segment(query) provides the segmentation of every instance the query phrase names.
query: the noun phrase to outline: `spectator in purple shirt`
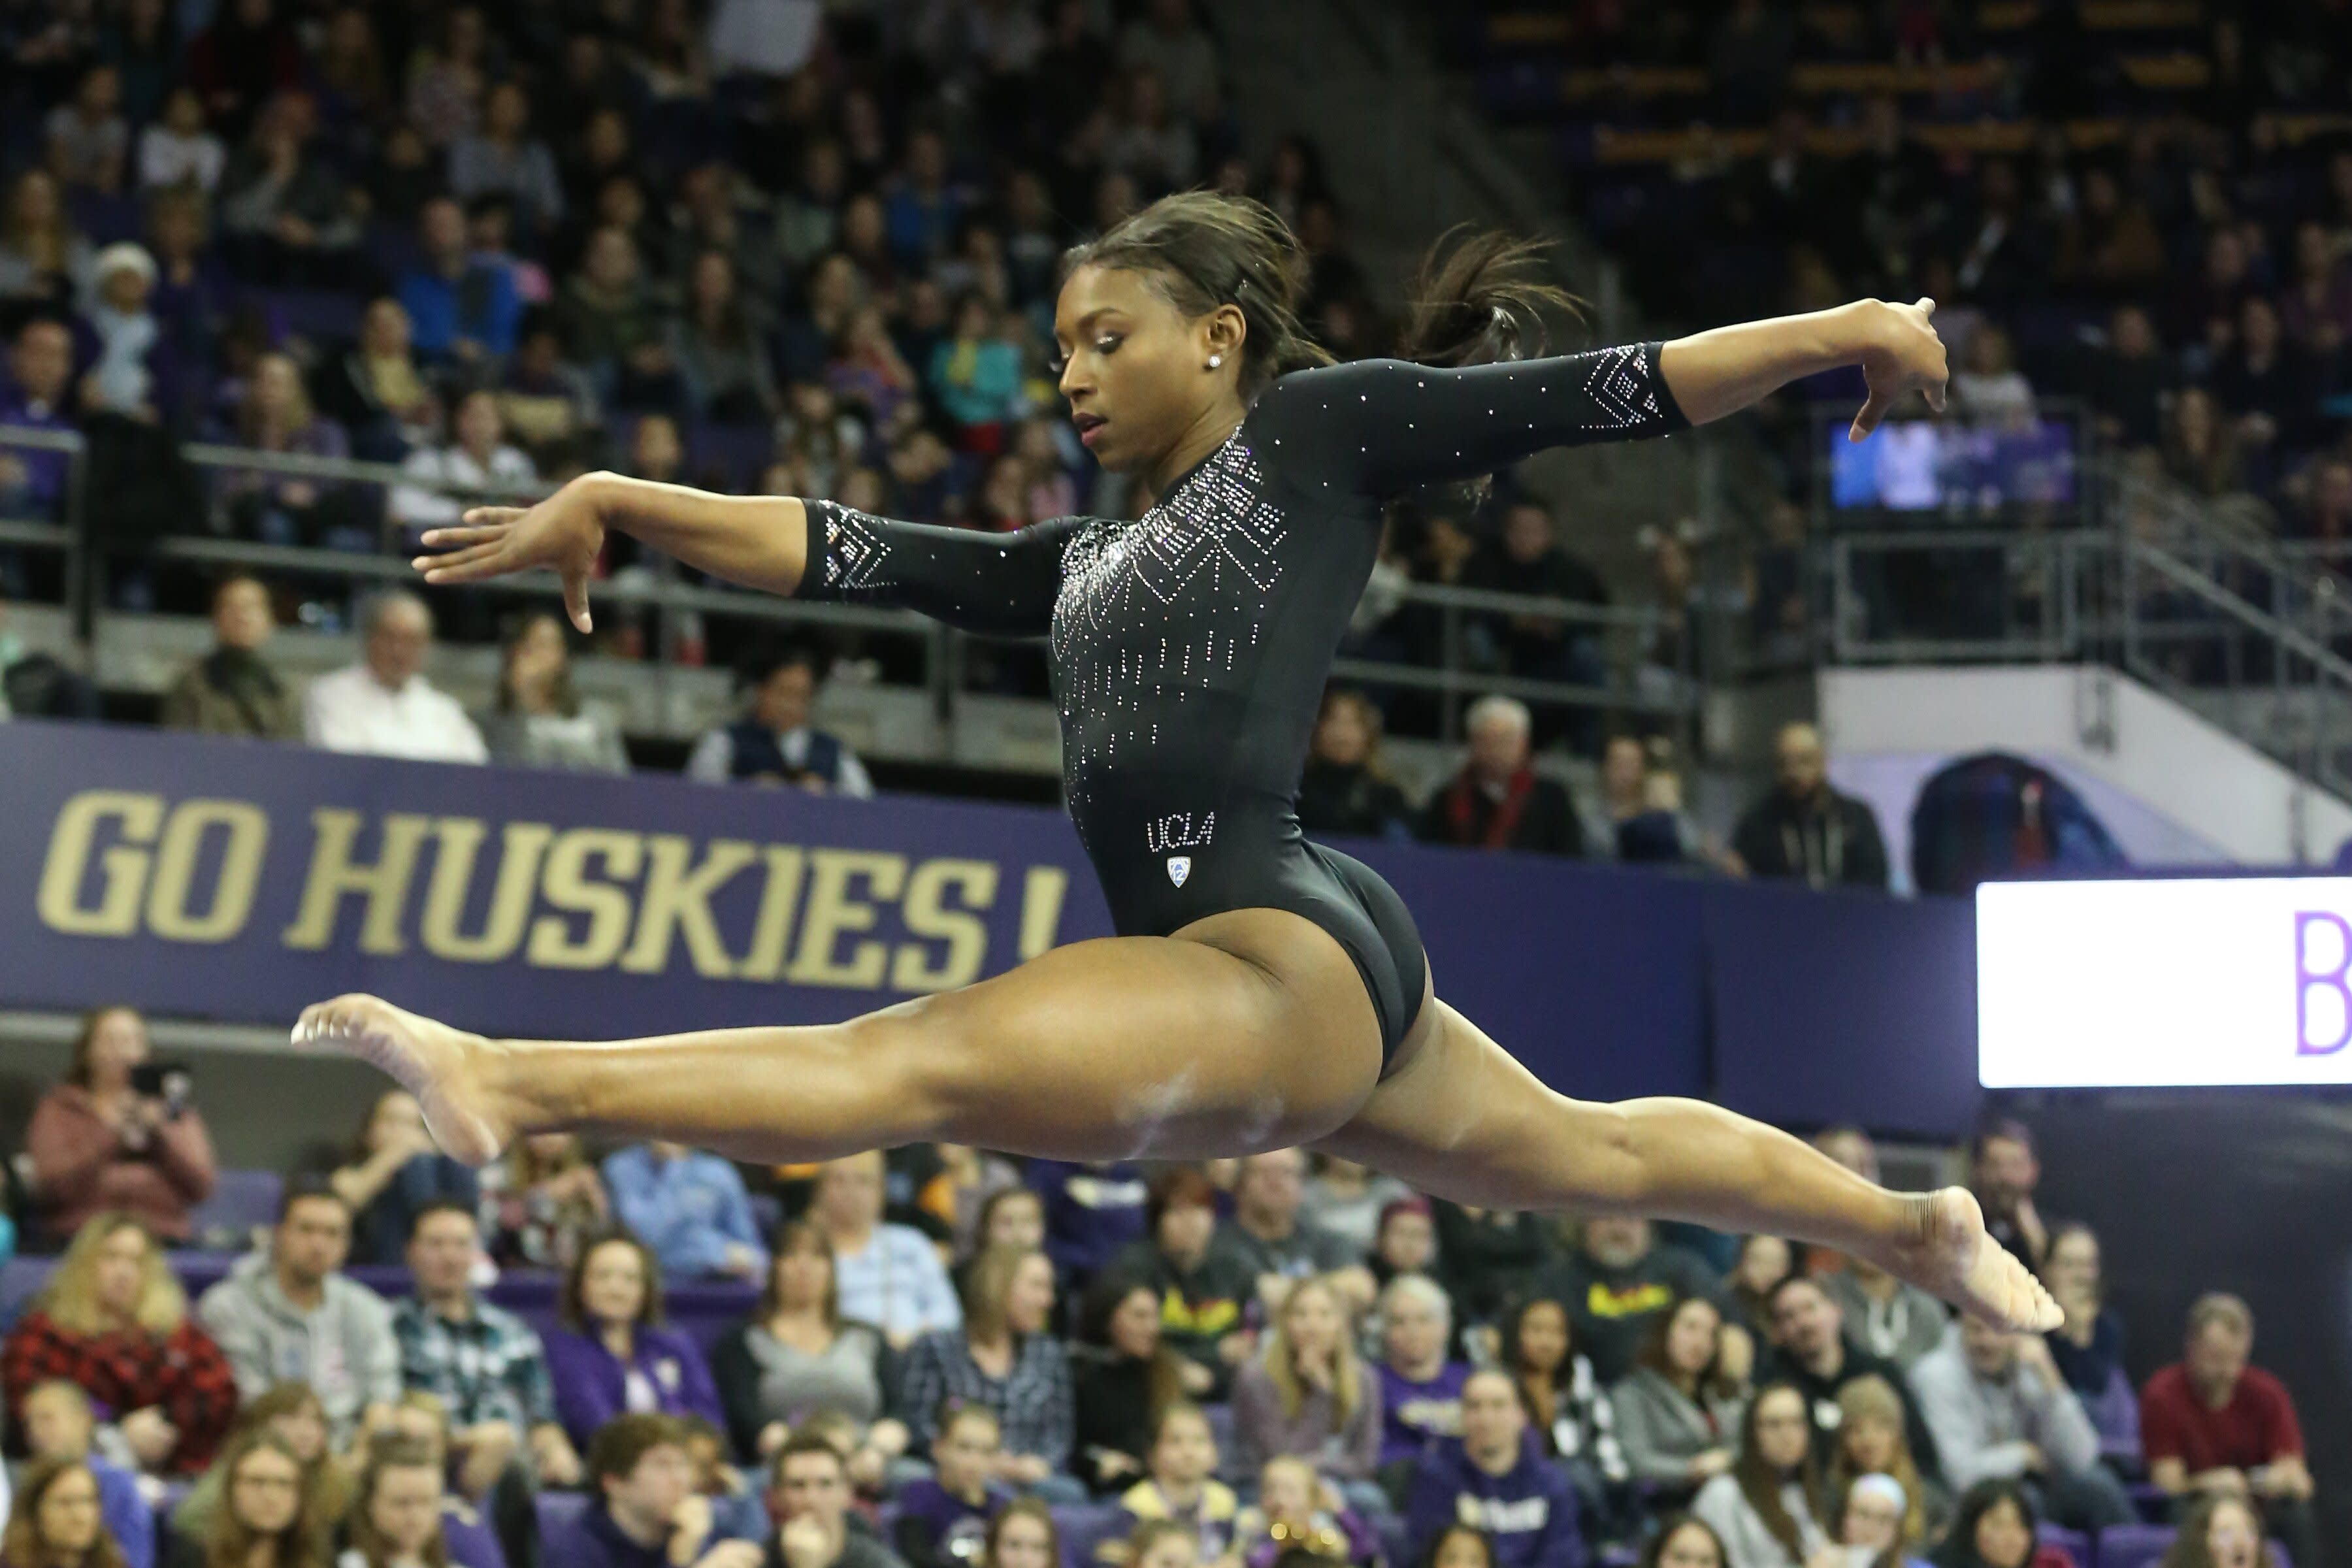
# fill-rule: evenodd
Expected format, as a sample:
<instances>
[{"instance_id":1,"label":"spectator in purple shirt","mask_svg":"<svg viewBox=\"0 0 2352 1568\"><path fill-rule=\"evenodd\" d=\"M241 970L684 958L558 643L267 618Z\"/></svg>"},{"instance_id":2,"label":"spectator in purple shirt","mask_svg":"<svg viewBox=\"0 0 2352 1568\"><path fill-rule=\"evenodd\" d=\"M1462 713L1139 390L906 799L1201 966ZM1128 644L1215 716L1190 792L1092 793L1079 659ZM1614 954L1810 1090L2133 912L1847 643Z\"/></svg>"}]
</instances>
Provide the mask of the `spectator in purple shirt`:
<instances>
[{"instance_id":1,"label":"spectator in purple shirt","mask_svg":"<svg viewBox=\"0 0 2352 1568\"><path fill-rule=\"evenodd\" d=\"M1129 1161L1077 1163L1040 1160L1030 1163L1027 1180L1044 1200L1046 1251L1062 1277L1075 1286L1083 1286L1144 1232L1148 1189L1141 1169Z\"/></svg>"},{"instance_id":2,"label":"spectator in purple shirt","mask_svg":"<svg viewBox=\"0 0 2352 1568\"><path fill-rule=\"evenodd\" d=\"M909 1568L980 1568L979 1560L990 1523L1014 1494L992 1479L1001 1451L999 1423L993 1412L982 1405L963 1405L940 1418L932 1447L934 1475L910 1483L898 1495L894 1545Z\"/></svg>"},{"instance_id":3,"label":"spectator in purple shirt","mask_svg":"<svg viewBox=\"0 0 2352 1568\"><path fill-rule=\"evenodd\" d=\"M565 1568L760 1568L764 1554L760 1543L714 1539L709 1502L696 1490L694 1472L682 1433L677 1422L658 1415L631 1415L618 1417L599 1432L588 1456L588 1475L593 1492L588 1509L567 1527L555 1531L545 1543L543 1561Z\"/></svg>"},{"instance_id":4,"label":"spectator in purple shirt","mask_svg":"<svg viewBox=\"0 0 2352 1568\"><path fill-rule=\"evenodd\" d=\"M1447 1359L1452 1326L1452 1303L1444 1291L1425 1275L1407 1274L1397 1276L1381 1295L1379 1305L1383 1356L1378 1371L1382 1392L1383 1422L1380 1461L1382 1468L1412 1462L1436 1439L1460 1435L1462 1389L1470 1369L1465 1363Z\"/></svg>"},{"instance_id":5,"label":"spectator in purple shirt","mask_svg":"<svg viewBox=\"0 0 2352 1568\"><path fill-rule=\"evenodd\" d=\"M64 434L74 430L67 400L75 359L71 329L53 317L37 316L19 329L9 357L9 384L0 400L0 424ZM65 452L23 448L0 448L0 509L15 516L56 519L66 491L68 458Z\"/></svg>"},{"instance_id":6,"label":"spectator in purple shirt","mask_svg":"<svg viewBox=\"0 0 2352 1568\"><path fill-rule=\"evenodd\" d=\"M586 1245L566 1276L558 1303L562 1327L547 1334L544 1343L559 1419L575 1446L584 1448L606 1424L623 1414L698 1415L714 1422L724 1421L723 1412L703 1353L692 1337L662 1326L659 1266L648 1248L629 1235L612 1235Z\"/></svg>"},{"instance_id":7,"label":"spectator in purple shirt","mask_svg":"<svg viewBox=\"0 0 2352 1568\"><path fill-rule=\"evenodd\" d=\"M1528 1438L1527 1418L1510 1375L1496 1370L1473 1374L1462 1390L1462 1438L1446 1441L1425 1456L1414 1479L1408 1512L1408 1531L1418 1552L1429 1551L1448 1526L1466 1522L1485 1531L1494 1542L1496 1568L1580 1568L1587 1553L1579 1531L1576 1497L1563 1471L1539 1458Z\"/></svg>"}]
</instances>

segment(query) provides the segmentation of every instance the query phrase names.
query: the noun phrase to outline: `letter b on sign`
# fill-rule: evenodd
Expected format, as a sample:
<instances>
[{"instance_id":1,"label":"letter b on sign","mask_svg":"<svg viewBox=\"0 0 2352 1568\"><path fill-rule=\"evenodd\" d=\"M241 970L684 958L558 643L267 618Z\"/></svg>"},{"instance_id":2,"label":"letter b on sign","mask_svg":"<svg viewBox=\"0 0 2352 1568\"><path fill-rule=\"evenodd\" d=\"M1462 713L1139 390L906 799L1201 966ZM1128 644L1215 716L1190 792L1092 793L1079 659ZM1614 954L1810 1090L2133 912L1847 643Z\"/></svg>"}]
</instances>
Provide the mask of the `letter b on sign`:
<instances>
[{"instance_id":1,"label":"letter b on sign","mask_svg":"<svg viewBox=\"0 0 2352 1568\"><path fill-rule=\"evenodd\" d=\"M2352 970L2352 926L2334 912L2305 910L2295 915L2298 1055L2330 1056L2352 1042L2352 984L2347 984L2347 970Z\"/></svg>"}]
</instances>

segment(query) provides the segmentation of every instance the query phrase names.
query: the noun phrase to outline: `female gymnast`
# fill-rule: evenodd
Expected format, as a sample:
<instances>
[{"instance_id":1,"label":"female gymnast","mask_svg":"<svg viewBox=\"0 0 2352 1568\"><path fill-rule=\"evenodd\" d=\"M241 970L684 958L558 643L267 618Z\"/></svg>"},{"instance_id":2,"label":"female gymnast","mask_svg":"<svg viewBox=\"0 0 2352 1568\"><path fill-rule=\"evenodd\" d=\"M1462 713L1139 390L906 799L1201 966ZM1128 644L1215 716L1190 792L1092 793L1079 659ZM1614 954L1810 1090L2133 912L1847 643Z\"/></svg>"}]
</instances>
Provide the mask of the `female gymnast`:
<instances>
[{"instance_id":1,"label":"female gymnast","mask_svg":"<svg viewBox=\"0 0 2352 1568\"><path fill-rule=\"evenodd\" d=\"M908 606L974 633L1048 638L1069 807L1120 934L1056 948L1004 974L828 1026L736 1028L613 1043L489 1040L358 995L308 1008L294 1037L373 1061L417 1096L447 1152L479 1164L523 1135L569 1127L683 1141L750 1162L803 1162L932 1139L1056 1159L1205 1158L1307 1144L1472 1206L1651 1215L1796 1237L1860 1255L1996 1322L2042 1331L2061 1314L2028 1272L1991 1241L1968 1193L1889 1194L1780 1132L1692 1100L1585 1104L1554 1093L1434 993L1422 945L1399 897L1363 865L1304 840L1292 805L1330 660L1372 563L1385 504L1417 487L1474 479L1549 447L1662 436L1738 412L1797 377L1859 363L1869 385L1855 439L1914 391L1940 409L1948 369L1927 301L1844 308L1565 357L1517 358L1540 330L1525 247L1473 239L1424 274L1412 332L1417 358L1331 364L1298 324L1305 258L1280 219L1258 204L1198 192L1160 200L1071 254L1055 319L1061 384L1082 440L1108 470L1136 475L1159 500L1135 522L1072 517L1001 535L883 521L824 500L722 496L596 473L529 509L486 507L427 535L416 567L436 585L553 568L576 626L590 628L586 584L608 529L726 580L786 595Z\"/></svg>"}]
</instances>

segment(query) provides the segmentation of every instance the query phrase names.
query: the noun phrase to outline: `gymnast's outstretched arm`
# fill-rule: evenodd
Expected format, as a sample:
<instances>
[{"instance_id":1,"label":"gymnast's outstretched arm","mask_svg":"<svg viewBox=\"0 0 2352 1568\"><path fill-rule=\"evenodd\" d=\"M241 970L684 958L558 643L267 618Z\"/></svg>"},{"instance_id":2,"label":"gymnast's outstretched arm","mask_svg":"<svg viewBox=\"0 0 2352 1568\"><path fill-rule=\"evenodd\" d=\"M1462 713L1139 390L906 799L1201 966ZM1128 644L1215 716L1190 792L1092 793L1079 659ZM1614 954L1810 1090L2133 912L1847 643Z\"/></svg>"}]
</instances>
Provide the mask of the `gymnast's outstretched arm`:
<instances>
[{"instance_id":1,"label":"gymnast's outstretched arm","mask_svg":"<svg viewBox=\"0 0 2352 1568\"><path fill-rule=\"evenodd\" d=\"M1793 380L1849 364L1864 367L1871 395L1853 423L1854 438L1866 435L1901 398L1916 390L1940 409L1947 374L1946 353L1930 323L1933 303L1924 300L1912 306L1865 300L1823 311L1721 328L1683 338L1538 359L1444 368L1392 359L1355 362L1286 375L1262 394L1249 416L1255 446L1306 485L1378 497L1495 471L1549 447L1664 437L1738 412Z\"/></svg>"},{"instance_id":2,"label":"gymnast's outstretched arm","mask_svg":"<svg viewBox=\"0 0 2352 1568\"><path fill-rule=\"evenodd\" d=\"M887 521L828 501L781 497L735 497L599 472L579 478L532 508L486 507L470 510L459 526L429 531L422 542L437 552L415 561L430 584L456 584L544 567L559 574L570 618L583 632L591 629L586 587L608 531L624 532L689 566L736 584L782 595L908 607L970 631L1009 637L1044 636L1060 583L1062 548L1081 520L1061 519L1005 534Z\"/></svg>"}]
</instances>

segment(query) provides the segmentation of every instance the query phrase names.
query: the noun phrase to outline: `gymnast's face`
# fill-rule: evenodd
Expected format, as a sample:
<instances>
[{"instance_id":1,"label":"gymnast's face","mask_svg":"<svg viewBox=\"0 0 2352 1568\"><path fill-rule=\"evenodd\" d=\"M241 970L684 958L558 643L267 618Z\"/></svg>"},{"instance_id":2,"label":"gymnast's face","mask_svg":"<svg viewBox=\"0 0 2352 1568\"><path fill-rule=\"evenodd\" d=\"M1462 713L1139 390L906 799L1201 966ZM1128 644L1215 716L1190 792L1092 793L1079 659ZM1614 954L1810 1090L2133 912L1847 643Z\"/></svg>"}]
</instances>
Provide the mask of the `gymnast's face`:
<instances>
[{"instance_id":1,"label":"gymnast's face","mask_svg":"<svg viewBox=\"0 0 2352 1568\"><path fill-rule=\"evenodd\" d=\"M1186 318L1150 275L1133 270L1088 264L1074 271L1058 298L1055 331L1062 394L1068 399L1081 438L1106 470L1165 479L1158 468L1186 438L1238 417L1243 319L1239 310L1227 305L1199 318Z\"/></svg>"}]
</instances>

